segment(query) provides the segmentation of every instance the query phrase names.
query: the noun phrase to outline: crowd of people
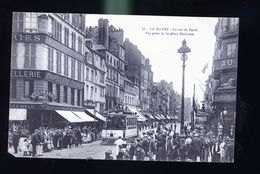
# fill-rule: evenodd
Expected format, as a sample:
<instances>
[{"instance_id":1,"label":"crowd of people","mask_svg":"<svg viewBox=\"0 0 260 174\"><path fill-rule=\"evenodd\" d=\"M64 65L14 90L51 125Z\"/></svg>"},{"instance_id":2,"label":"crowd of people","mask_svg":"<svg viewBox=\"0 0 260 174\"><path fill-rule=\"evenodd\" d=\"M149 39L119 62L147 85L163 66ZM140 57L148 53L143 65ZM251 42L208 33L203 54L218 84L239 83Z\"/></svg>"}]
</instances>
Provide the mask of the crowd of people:
<instances>
[{"instance_id":1,"label":"crowd of people","mask_svg":"<svg viewBox=\"0 0 260 174\"><path fill-rule=\"evenodd\" d=\"M204 129L197 128L193 131L189 132L187 131L185 136L181 136L173 130L173 126L162 125L158 125L155 131L149 131L142 136L142 138L136 138L124 139L120 137L115 141L116 147L117 145L116 158L118 160L134 160L167 161L187 161L194 162L198 161L203 162L232 162L234 159L234 140L226 135L214 136L212 132L208 132L206 133ZM105 152L105 159L109 160L114 159L111 149L110 151Z\"/></svg>"},{"instance_id":2,"label":"crowd of people","mask_svg":"<svg viewBox=\"0 0 260 174\"><path fill-rule=\"evenodd\" d=\"M100 132L97 128L87 127L85 126L81 128L77 127L72 128L71 126L67 126L63 128L54 128L40 127L37 129L30 135L28 131L24 131L27 129L11 128L9 131L9 144L8 142L9 149L13 148L15 154L20 153L24 156L32 156L34 157L43 155L42 153L65 148L69 148L81 146L84 143L90 143L99 139L100 139Z\"/></svg>"}]
</instances>

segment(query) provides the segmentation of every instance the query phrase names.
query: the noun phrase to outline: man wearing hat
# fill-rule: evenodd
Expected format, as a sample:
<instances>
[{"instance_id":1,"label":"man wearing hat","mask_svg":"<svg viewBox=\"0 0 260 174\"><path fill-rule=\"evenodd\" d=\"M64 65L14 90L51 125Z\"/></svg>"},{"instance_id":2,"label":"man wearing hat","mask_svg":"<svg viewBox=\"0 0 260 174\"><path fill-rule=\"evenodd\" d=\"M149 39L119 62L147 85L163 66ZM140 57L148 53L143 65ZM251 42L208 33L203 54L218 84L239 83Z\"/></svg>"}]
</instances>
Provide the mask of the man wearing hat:
<instances>
[{"instance_id":1,"label":"man wearing hat","mask_svg":"<svg viewBox=\"0 0 260 174\"><path fill-rule=\"evenodd\" d=\"M12 139L12 143L14 148L14 153L17 154L18 152L18 147L20 136L18 132L16 131L18 130L14 130L13 133Z\"/></svg>"},{"instance_id":2,"label":"man wearing hat","mask_svg":"<svg viewBox=\"0 0 260 174\"><path fill-rule=\"evenodd\" d=\"M143 161L145 157L145 151L143 149L141 144L139 142L136 146L135 153L134 152L135 160L142 160Z\"/></svg>"},{"instance_id":3,"label":"man wearing hat","mask_svg":"<svg viewBox=\"0 0 260 174\"><path fill-rule=\"evenodd\" d=\"M192 141L192 148L191 146L194 155L193 157L193 161L197 161L197 157L199 156L200 158L201 150L201 142L199 138L199 136L196 132L194 135L194 137Z\"/></svg>"}]
</instances>

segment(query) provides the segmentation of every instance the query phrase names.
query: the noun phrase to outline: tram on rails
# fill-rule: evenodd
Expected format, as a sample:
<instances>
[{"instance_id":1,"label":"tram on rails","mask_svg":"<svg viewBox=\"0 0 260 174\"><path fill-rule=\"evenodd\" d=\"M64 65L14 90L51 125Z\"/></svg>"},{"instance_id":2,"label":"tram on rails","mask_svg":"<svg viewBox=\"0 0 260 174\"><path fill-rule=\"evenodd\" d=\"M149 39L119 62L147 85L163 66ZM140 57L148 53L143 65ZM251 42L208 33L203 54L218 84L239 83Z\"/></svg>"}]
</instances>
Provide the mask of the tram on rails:
<instances>
[{"instance_id":1,"label":"tram on rails","mask_svg":"<svg viewBox=\"0 0 260 174\"><path fill-rule=\"evenodd\" d=\"M137 118L138 116L128 113L123 113L125 112L121 113L112 113L107 115L107 121L105 127L102 131L101 137L102 139L102 143L112 143L117 139L120 137L122 138L126 138L137 137L138 133L137 126Z\"/></svg>"}]
</instances>

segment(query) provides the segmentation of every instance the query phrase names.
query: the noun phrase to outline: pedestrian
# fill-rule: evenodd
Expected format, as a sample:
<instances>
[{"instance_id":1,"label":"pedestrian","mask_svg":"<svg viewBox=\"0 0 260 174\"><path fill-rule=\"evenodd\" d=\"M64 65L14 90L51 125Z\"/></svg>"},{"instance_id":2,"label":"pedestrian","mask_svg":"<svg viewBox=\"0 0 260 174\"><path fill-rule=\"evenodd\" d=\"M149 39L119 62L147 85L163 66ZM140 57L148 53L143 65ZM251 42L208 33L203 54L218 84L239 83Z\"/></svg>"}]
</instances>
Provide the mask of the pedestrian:
<instances>
[{"instance_id":1,"label":"pedestrian","mask_svg":"<svg viewBox=\"0 0 260 174\"><path fill-rule=\"evenodd\" d=\"M219 140L215 140L214 145L212 147L212 162L219 162L220 160L220 151Z\"/></svg>"},{"instance_id":2,"label":"pedestrian","mask_svg":"<svg viewBox=\"0 0 260 174\"><path fill-rule=\"evenodd\" d=\"M125 150L124 148L123 150L123 145L119 145L119 147L118 145L119 149L118 153L116 157L117 157L117 160L125 160L130 158L130 156Z\"/></svg>"},{"instance_id":3,"label":"pedestrian","mask_svg":"<svg viewBox=\"0 0 260 174\"><path fill-rule=\"evenodd\" d=\"M113 160L113 155L111 150L109 150L105 152L105 160Z\"/></svg>"},{"instance_id":4,"label":"pedestrian","mask_svg":"<svg viewBox=\"0 0 260 174\"><path fill-rule=\"evenodd\" d=\"M37 136L38 131L36 128L35 130L31 137L32 151L32 156L35 157L37 156L37 145L41 143L40 142L38 135Z\"/></svg>"},{"instance_id":5,"label":"pedestrian","mask_svg":"<svg viewBox=\"0 0 260 174\"><path fill-rule=\"evenodd\" d=\"M154 161L156 158L156 150L155 143L153 139L153 136L152 135L148 137L149 145L148 156L150 161Z\"/></svg>"},{"instance_id":6,"label":"pedestrian","mask_svg":"<svg viewBox=\"0 0 260 174\"><path fill-rule=\"evenodd\" d=\"M139 160L143 161L145 158L145 151L143 149L141 144L139 142L136 146L135 152L134 155L134 160Z\"/></svg>"},{"instance_id":7,"label":"pedestrian","mask_svg":"<svg viewBox=\"0 0 260 174\"><path fill-rule=\"evenodd\" d=\"M192 148L191 146L193 153L193 161L196 162L198 158L199 156L200 158L201 152L201 142L200 137L199 139L197 132L196 134L195 132L194 137L192 140Z\"/></svg>"},{"instance_id":8,"label":"pedestrian","mask_svg":"<svg viewBox=\"0 0 260 174\"><path fill-rule=\"evenodd\" d=\"M225 143L226 139L224 137L219 146L220 148L220 162L226 162L226 141Z\"/></svg>"},{"instance_id":9,"label":"pedestrian","mask_svg":"<svg viewBox=\"0 0 260 174\"><path fill-rule=\"evenodd\" d=\"M165 161L166 159L166 142L165 138L163 134L160 134L158 138L158 140L156 146L157 151L156 156L156 160L161 161Z\"/></svg>"},{"instance_id":10,"label":"pedestrian","mask_svg":"<svg viewBox=\"0 0 260 174\"><path fill-rule=\"evenodd\" d=\"M13 132L12 139L12 143L14 150L14 154L17 154L18 152L18 146L20 138L20 136L17 130L14 130Z\"/></svg>"},{"instance_id":11,"label":"pedestrian","mask_svg":"<svg viewBox=\"0 0 260 174\"><path fill-rule=\"evenodd\" d=\"M120 135L118 138L114 143L116 146L116 154L118 154L118 153L120 149L119 150L119 145L122 145L127 143L123 140L122 139Z\"/></svg>"}]
</instances>

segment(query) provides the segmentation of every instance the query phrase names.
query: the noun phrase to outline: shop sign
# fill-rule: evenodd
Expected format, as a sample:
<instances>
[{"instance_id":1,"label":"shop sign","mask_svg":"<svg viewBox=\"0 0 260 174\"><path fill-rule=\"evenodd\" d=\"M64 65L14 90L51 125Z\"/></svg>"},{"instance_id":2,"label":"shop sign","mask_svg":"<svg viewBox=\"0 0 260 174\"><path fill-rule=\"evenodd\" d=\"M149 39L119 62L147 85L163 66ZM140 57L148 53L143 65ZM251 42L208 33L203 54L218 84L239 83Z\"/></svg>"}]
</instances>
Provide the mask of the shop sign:
<instances>
[{"instance_id":1,"label":"shop sign","mask_svg":"<svg viewBox=\"0 0 260 174\"><path fill-rule=\"evenodd\" d=\"M228 68L232 68L237 67L237 59L233 58L231 59L225 59L215 60L214 64L215 68L215 70L219 70Z\"/></svg>"},{"instance_id":2,"label":"shop sign","mask_svg":"<svg viewBox=\"0 0 260 174\"><path fill-rule=\"evenodd\" d=\"M43 43L45 39L45 36L41 34L36 34L20 33L12 33L12 37L13 41L20 42L30 42L39 43Z\"/></svg>"},{"instance_id":3,"label":"shop sign","mask_svg":"<svg viewBox=\"0 0 260 174\"><path fill-rule=\"evenodd\" d=\"M22 78L37 79L43 79L45 73L43 72L45 71L35 70L11 70L11 78Z\"/></svg>"},{"instance_id":4,"label":"shop sign","mask_svg":"<svg viewBox=\"0 0 260 174\"><path fill-rule=\"evenodd\" d=\"M25 33L12 33L12 37L13 41L19 42L36 43L42 43L54 48L70 56L70 57L77 58L82 61L84 61L85 57L85 56L82 55L74 50L73 50L60 42L52 38L45 34Z\"/></svg>"},{"instance_id":5,"label":"shop sign","mask_svg":"<svg viewBox=\"0 0 260 174\"><path fill-rule=\"evenodd\" d=\"M220 94L216 93L214 96L214 101L217 102L225 102L236 101L236 94L224 93L225 94L221 93L218 93Z\"/></svg>"},{"instance_id":6,"label":"shop sign","mask_svg":"<svg viewBox=\"0 0 260 174\"><path fill-rule=\"evenodd\" d=\"M54 100L55 96L52 92L51 92L47 90L36 90L38 91L34 91L31 95L31 98L34 99L35 99L42 96L43 97L47 96L53 98Z\"/></svg>"},{"instance_id":7,"label":"shop sign","mask_svg":"<svg viewBox=\"0 0 260 174\"><path fill-rule=\"evenodd\" d=\"M64 85L79 89L82 89L84 87L84 83L81 83L71 79L64 77L61 76L53 73L47 72L46 71L45 79L48 81L55 83Z\"/></svg>"}]
</instances>

